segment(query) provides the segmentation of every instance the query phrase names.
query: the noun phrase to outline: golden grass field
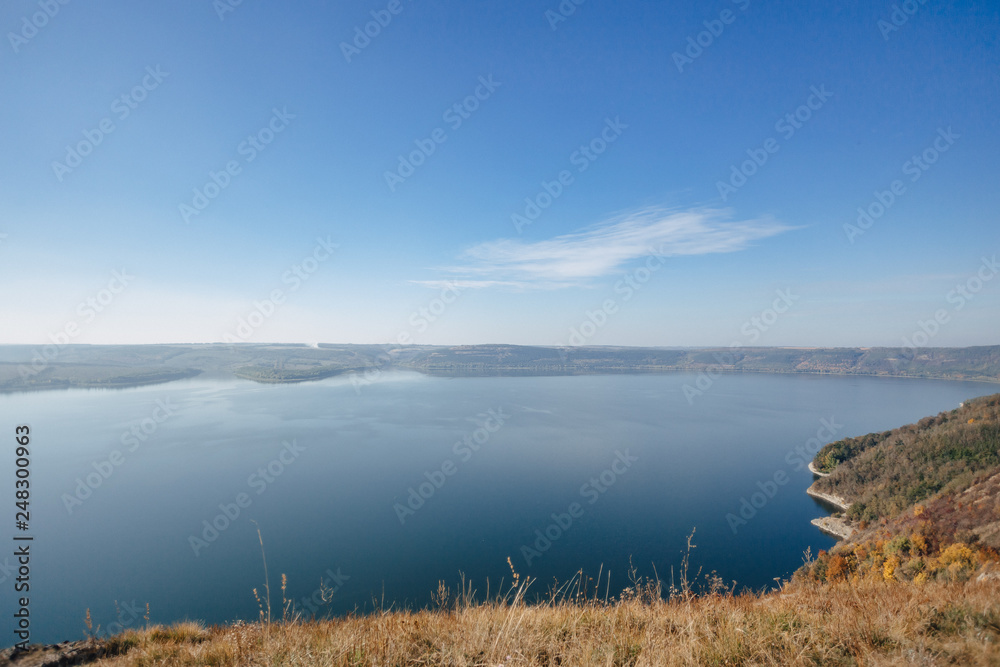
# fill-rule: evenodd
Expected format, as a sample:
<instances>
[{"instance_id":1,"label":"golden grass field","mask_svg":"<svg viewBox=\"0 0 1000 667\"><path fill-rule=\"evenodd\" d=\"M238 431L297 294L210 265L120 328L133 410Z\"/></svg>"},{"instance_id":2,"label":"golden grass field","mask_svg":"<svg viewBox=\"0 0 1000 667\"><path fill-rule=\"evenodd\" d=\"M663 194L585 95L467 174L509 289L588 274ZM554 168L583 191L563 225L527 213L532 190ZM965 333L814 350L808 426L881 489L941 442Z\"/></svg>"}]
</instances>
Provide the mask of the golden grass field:
<instances>
[{"instance_id":1,"label":"golden grass field","mask_svg":"<svg viewBox=\"0 0 1000 667\"><path fill-rule=\"evenodd\" d=\"M658 587L647 582L616 600L586 599L578 592L536 606L522 603L523 582L505 598L475 603L467 593L437 609L416 611L392 610L322 621L263 622L206 628L194 623L129 631L111 640L107 649L124 653L93 663L105 667L142 667L155 665L280 666L444 665L465 666L563 665L567 666L694 665L1000 665L1000 577L991 574L964 582L910 582L878 580L874 577L824 584L805 580L789 583L770 593L737 595L724 590L698 596L682 593L658 600Z\"/></svg>"}]
</instances>

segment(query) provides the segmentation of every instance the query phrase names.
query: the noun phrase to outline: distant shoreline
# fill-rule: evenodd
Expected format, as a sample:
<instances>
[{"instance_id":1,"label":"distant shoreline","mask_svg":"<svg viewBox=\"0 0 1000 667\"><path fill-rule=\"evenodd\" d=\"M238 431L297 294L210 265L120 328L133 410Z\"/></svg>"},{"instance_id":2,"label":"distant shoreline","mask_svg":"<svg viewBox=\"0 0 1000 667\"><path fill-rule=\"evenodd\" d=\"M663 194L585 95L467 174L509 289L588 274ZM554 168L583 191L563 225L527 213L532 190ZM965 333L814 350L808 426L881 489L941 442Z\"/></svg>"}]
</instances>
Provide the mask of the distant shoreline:
<instances>
[{"instance_id":1,"label":"distant shoreline","mask_svg":"<svg viewBox=\"0 0 1000 667\"><path fill-rule=\"evenodd\" d=\"M0 345L0 392L46 389L140 386L201 373L215 377L241 377L250 381L273 384L306 382L357 372L366 384L388 371L410 371L436 377L505 377L690 373L698 377L683 388L686 397L699 395L724 375L739 373L939 380L1000 384L1000 345L962 348L788 348L766 347L726 348L656 348L597 346L559 346L477 345L454 346L378 345L203 344L110 346L69 345L36 347Z\"/></svg>"},{"instance_id":2,"label":"distant shoreline","mask_svg":"<svg viewBox=\"0 0 1000 667\"><path fill-rule=\"evenodd\" d=\"M31 384L18 385L5 384L0 386L0 395L24 392L53 391L62 391L76 389L98 389L121 390L162 384L194 378L202 374L202 370L194 369L179 369L159 372L155 375L147 375L139 377L133 377L123 376L93 380L66 378L47 379Z\"/></svg>"},{"instance_id":3,"label":"distant shoreline","mask_svg":"<svg viewBox=\"0 0 1000 667\"><path fill-rule=\"evenodd\" d=\"M404 371L434 377L465 378L494 377L568 377L590 375L666 375L674 373L701 373L704 369L690 368L655 368L564 370L547 371L534 369L484 369L472 372L392 366L378 372ZM127 389L190 379L202 374L200 369L188 369L192 373L164 379L146 380L127 380L115 383L78 381L70 381L19 386L0 386L0 394L16 393L23 391L38 391L72 389ZM718 369L711 372L730 375L747 373L757 375L795 375L880 378L910 380L932 380L954 382L976 382L984 384L1000 384L1000 379L986 378L971 378L929 375L893 375L886 373L836 373L828 371L780 371L745 369ZM225 372L223 376L260 384L302 384L308 382L317 382L333 377L355 373L364 374L364 370L354 369L334 371L320 377L255 378L246 376L234 371ZM826 474L812 468L810 463L810 470L814 475L826 476Z\"/></svg>"},{"instance_id":4,"label":"distant shoreline","mask_svg":"<svg viewBox=\"0 0 1000 667\"><path fill-rule=\"evenodd\" d=\"M1000 377L981 376L959 377L944 375L922 375L855 372L848 371L840 372L817 370L780 370L737 368L670 367L639 367L628 369L613 368L578 370L571 369L550 371L525 368L501 368L468 372L456 369L430 368L400 366L389 369L411 371L438 377L495 377L518 376L563 376L586 375L658 374L677 373L701 373L711 369L711 373L726 374L798 375L854 377L897 378L919 380L940 380L994 384L1000 384Z\"/></svg>"},{"instance_id":5,"label":"distant shoreline","mask_svg":"<svg viewBox=\"0 0 1000 667\"><path fill-rule=\"evenodd\" d=\"M562 370L512 369L484 369L473 371L417 368L402 366L379 369L379 373L395 371L413 372L432 377L465 378L496 377L561 377L607 375L643 375L685 373L702 373L705 369L689 368L657 368ZM718 369L711 372L720 374L793 375L850 377L967 382L990 384L1000 384L1000 379L978 377L974 378L948 376L816 371L802 370L795 371L740 369ZM163 379L126 380L114 383L78 381L65 381L17 386L0 386L0 394L34 391L107 388L112 389L123 389L167 383L196 377L204 373L199 369L187 369L190 373ZM224 372L222 376L263 384L299 384L320 381L332 377L348 375L352 373L364 374L364 370L355 368L330 372L319 377L254 378L235 371ZM810 462L810 471L819 476L828 475L813 468Z\"/></svg>"}]
</instances>

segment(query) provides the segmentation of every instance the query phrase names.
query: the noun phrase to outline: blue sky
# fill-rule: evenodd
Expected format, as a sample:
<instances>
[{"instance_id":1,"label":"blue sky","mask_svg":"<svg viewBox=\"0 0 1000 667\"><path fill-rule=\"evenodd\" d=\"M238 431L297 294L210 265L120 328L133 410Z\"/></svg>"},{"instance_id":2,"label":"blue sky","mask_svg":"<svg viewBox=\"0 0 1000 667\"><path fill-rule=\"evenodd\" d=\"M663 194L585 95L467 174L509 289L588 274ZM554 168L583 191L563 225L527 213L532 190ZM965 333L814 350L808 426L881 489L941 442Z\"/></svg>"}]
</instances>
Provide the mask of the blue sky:
<instances>
[{"instance_id":1,"label":"blue sky","mask_svg":"<svg viewBox=\"0 0 1000 667\"><path fill-rule=\"evenodd\" d=\"M252 342L605 344L679 346L740 344L823 346L899 345L938 315L929 346L996 344L1000 321L1000 283L990 262L1000 249L1000 127L995 120L1000 93L1000 6L993 2L809 3L718 0L710 3L616 2L472 2L354 1L125 3L9 0L0 10L3 152L0 167L0 273L4 291L0 343L43 344L65 332L78 343L207 342L236 338ZM878 213L884 192L882 213L855 230L859 207ZM528 199L545 205L527 225ZM772 314L779 290L794 297Z\"/></svg>"}]
</instances>

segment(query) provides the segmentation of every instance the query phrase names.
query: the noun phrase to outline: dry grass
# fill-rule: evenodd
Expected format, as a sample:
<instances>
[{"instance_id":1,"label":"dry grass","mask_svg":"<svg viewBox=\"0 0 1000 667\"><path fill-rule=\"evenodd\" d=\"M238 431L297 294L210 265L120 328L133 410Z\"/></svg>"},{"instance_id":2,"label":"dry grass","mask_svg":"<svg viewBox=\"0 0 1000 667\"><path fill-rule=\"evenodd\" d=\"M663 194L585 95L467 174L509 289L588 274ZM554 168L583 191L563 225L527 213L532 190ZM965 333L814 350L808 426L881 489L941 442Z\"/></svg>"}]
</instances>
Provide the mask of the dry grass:
<instances>
[{"instance_id":1,"label":"dry grass","mask_svg":"<svg viewBox=\"0 0 1000 667\"><path fill-rule=\"evenodd\" d=\"M1000 665L1000 579L961 583L929 582L922 584L868 580L823 585L804 581L786 585L783 590L762 595L717 593L696 597L681 593L668 600L658 599L652 587L634 589L626 598L607 602L565 594L548 604L524 605L524 583L505 599L474 603L467 590L442 610L390 611L316 622L256 623L206 629L190 624L173 629L158 627L128 634L127 654L97 662L101 666L132 667L159 665L279 666L304 665L453 665L457 666L530 665L602 666L679 665L858 665L929 664Z\"/></svg>"}]
</instances>

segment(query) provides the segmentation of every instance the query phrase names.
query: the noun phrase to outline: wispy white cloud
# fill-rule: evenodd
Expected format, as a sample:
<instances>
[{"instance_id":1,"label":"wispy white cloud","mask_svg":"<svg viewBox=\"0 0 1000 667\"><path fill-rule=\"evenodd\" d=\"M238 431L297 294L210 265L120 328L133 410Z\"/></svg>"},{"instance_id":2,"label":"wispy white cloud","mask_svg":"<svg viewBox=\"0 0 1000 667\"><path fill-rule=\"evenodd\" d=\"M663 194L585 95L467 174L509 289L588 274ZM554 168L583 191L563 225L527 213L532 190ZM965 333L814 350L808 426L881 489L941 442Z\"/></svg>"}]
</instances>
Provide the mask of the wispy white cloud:
<instances>
[{"instance_id":1,"label":"wispy white cloud","mask_svg":"<svg viewBox=\"0 0 1000 667\"><path fill-rule=\"evenodd\" d=\"M525 242L518 239L501 239L473 246L463 253L463 263L443 269L451 276L446 280L412 281L431 287L442 287L451 282L473 288L553 289L587 285L590 280L618 272L631 261L654 254L662 256L688 256L735 252L747 248L751 243L794 229L769 218L732 221L727 210L701 209L678 211L650 208L613 218L575 232L536 242Z\"/></svg>"},{"instance_id":2,"label":"wispy white cloud","mask_svg":"<svg viewBox=\"0 0 1000 667\"><path fill-rule=\"evenodd\" d=\"M530 287L530 284L522 281L498 280L474 280L452 279L438 279L434 280L416 280L410 281L411 283L437 289L452 289L460 291L466 289L478 289L494 287L503 287L519 289Z\"/></svg>"}]
</instances>

